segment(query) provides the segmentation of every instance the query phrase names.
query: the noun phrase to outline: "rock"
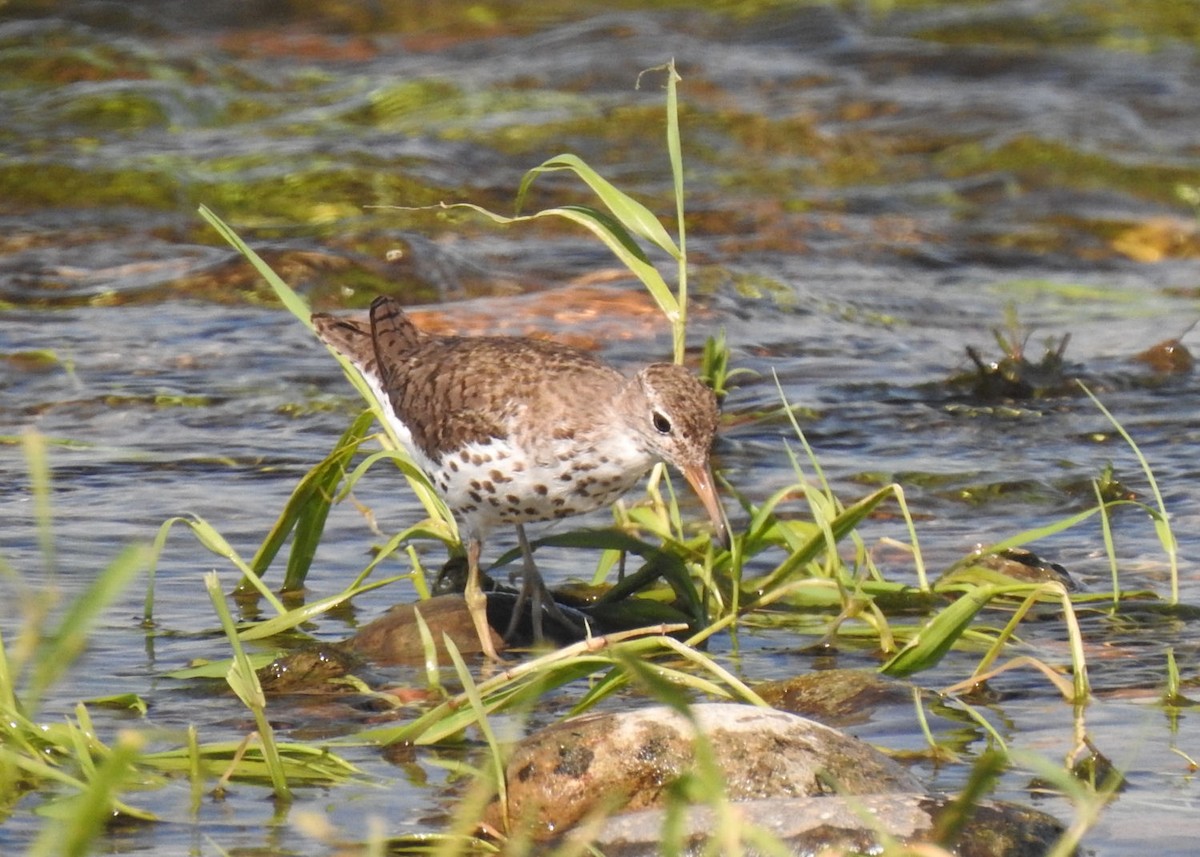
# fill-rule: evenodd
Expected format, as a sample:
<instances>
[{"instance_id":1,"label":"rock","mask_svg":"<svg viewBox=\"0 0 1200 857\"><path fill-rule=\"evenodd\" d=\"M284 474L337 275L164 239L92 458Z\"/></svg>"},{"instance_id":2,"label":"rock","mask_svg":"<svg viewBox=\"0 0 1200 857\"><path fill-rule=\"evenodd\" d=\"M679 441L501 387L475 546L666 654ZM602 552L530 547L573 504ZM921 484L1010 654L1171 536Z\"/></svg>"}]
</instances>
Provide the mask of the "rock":
<instances>
[{"instance_id":1,"label":"rock","mask_svg":"<svg viewBox=\"0 0 1200 857\"><path fill-rule=\"evenodd\" d=\"M547 838L564 831L594 810L636 810L660 805L673 783L695 769L695 728L676 710L663 706L626 712L590 715L558 724L526 738L517 746L506 768L508 819L531 825L533 837ZM698 704L690 712L709 743L717 766L724 774L727 798L737 801L825 794L866 794L892 791L915 792L921 787L907 769L865 743L823 725L783 712L739 704ZM503 810L495 803L488 810L488 820L497 827L506 828Z\"/></svg>"},{"instance_id":2,"label":"rock","mask_svg":"<svg viewBox=\"0 0 1200 857\"><path fill-rule=\"evenodd\" d=\"M397 605L364 627L344 643L345 648L357 655L373 662L383 664L418 663L424 660L425 654L415 615L418 611L428 627L442 663L448 663L449 659L443 643L443 636L448 634L461 654L470 655L480 654L482 649L464 599L460 594L438 596L412 604ZM506 646L493 628L492 633L493 642L498 652Z\"/></svg>"},{"instance_id":3,"label":"rock","mask_svg":"<svg viewBox=\"0 0 1200 857\"><path fill-rule=\"evenodd\" d=\"M912 706L912 684L884 676L874 671L857 669L833 669L812 672L786 679L759 683L753 689L760 697L774 708L816 720L827 725L842 727L864 723L870 720L873 712L881 706L896 705Z\"/></svg>"},{"instance_id":4,"label":"rock","mask_svg":"<svg viewBox=\"0 0 1200 857\"><path fill-rule=\"evenodd\" d=\"M763 830L782 842L786 853L797 855L860 853L879 853L884 850L881 833L906 849L928 843L935 837L940 816L953 804L949 798L907 793L899 794L773 798L736 803L737 823ZM1012 803L982 800L946 849L959 857L1040 857L1049 852L1065 828L1053 817ZM664 851L663 832L666 810L649 809L608 818L588 841L607 857L655 857ZM716 813L707 806L688 807L679 830L679 854L715 853L708 844L721 825ZM760 853L749 846L744 853Z\"/></svg>"},{"instance_id":5,"label":"rock","mask_svg":"<svg viewBox=\"0 0 1200 857\"><path fill-rule=\"evenodd\" d=\"M257 671L264 692L272 694L307 692L330 692L334 681L352 672L358 665L358 658L336 645L315 645L284 655Z\"/></svg>"}]
</instances>

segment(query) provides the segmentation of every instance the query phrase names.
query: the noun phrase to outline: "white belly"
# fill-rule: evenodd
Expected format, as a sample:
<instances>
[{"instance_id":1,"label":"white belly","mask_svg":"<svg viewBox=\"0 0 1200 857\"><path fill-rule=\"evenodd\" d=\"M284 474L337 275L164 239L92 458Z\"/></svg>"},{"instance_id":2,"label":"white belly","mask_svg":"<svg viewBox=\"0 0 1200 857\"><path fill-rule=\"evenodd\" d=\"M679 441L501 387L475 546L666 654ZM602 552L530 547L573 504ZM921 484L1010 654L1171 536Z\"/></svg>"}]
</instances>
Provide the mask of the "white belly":
<instances>
[{"instance_id":1,"label":"white belly","mask_svg":"<svg viewBox=\"0 0 1200 857\"><path fill-rule=\"evenodd\" d=\"M535 450L519 449L509 442L495 439L471 444L434 462L414 444L410 430L395 416L376 378L363 373L397 436L468 533L481 536L500 525L544 521L582 514L610 504L631 489L655 461L624 436L607 436L579 456L571 455L578 450L576 441L543 440Z\"/></svg>"},{"instance_id":2,"label":"white belly","mask_svg":"<svg viewBox=\"0 0 1200 857\"><path fill-rule=\"evenodd\" d=\"M616 459L612 456L599 456L577 461L565 454L533 456L502 441L472 444L459 452L447 456L430 472L431 480L467 529L483 534L498 525L543 521L576 515L608 505L632 488L650 466L651 460Z\"/></svg>"}]
</instances>

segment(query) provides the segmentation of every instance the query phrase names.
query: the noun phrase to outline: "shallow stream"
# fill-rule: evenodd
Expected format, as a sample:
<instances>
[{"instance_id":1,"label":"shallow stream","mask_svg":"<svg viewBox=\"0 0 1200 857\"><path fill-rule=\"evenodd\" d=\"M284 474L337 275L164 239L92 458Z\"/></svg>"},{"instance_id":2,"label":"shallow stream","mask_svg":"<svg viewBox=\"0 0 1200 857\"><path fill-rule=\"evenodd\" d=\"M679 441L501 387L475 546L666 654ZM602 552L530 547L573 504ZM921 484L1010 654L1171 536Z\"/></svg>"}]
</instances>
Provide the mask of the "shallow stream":
<instances>
[{"instance_id":1,"label":"shallow stream","mask_svg":"<svg viewBox=\"0 0 1200 857\"><path fill-rule=\"evenodd\" d=\"M361 308L383 290L463 332L544 333L595 346L617 365L669 356L669 332L603 246L564 224L497 228L474 216L374 209L466 200L509 212L523 171L560 152L574 152L663 216L672 212L660 78L637 74L674 58L679 68L693 297L691 344L724 329L738 369L715 466L753 503L795 480L786 448L800 449L780 406L776 376L828 478L847 502L895 480L905 488L926 561L935 574L974 549L1086 509L1105 466L1144 502L1151 491L1132 454L1094 404L1073 390L1032 400L983 402L950 378L974 371L967 347L994 361L1004 355L992 335L1015 314L1031 360L1067 333L1066 359L1141 446L1161 487L1178 547L1181 602L1200 606L1197 374L1162 372L1132 358L1157 342L1186 335L1200 315L1200 231L1186 188L1200 188L1200 18L1194 3L1059 0L1049 3L721 3L706 12L671 3L25 2L0 7L0 557L25 578L0 577L0 629L10 641L27 607L22 585L77 593L124 544L151 539L164 519L189 512L210 521L245 557L253 553L298 480L328 453L360 405L336 364L195 212L204 203L232 225L319 309ZM1086 619L1093 698L1086 715L1090 737L1129 780L1083 842L1096 856L1195 854L1200 796L1186 757L1200 758L1200 732L1192 710L1163 707L1167 647L1173 648L1187 692L1198 694L1200 627L1193 618ZM102 736L125 725L162 727L168 745L191 723L205 740L238 737L253 727L235 697L164 676L196 659L227 656L201 577L215 567L230 588L238 574L179 529L169 539L159 567L153 634L140 627L144 584L127 591L41 714L61 718L80 700L130 691L149 702L147 717L94 711ZM276 817L267 788L241 784L192 810L186 782L132 799L171 822L112 831L108 854L326 853L295 820L316 813L352 840L376 822L390 835L439 829L454 800L441 749L395 762L363 748L346 755L372 778L370 783L300 791L288 814ZM814 637L765 623L714 639L709 652L749 680L881 663L869 643L813 652ZM986 714L1010 746L1060 761L1072 745L1074 712L1035 671L1000 676ZM313 598L337 591L379 541L351 502L333 512L308 585ZM1112 519L1122 586L1169 595L1168 561L1147 514L1127 507ZM55 562L45 573L19 437L31 427L51 441ZM1111 572L1095 519L1029 547L1102 591ZM380 471L355 493L389 534L422 514L408 489ZM337 639L413 593L397 585L373 593L305 629L318 639ZM911 709L886 709L848 731L892 750L921 749L924 740ZM907 538L902 520L888 515L860 530L888 576L908 581L911 564L882 540ZM42 824L31 794L0 827L0 852L21 853ZM1035 804L1069 822L1074 811L1064 799L1031 797L1028 770L1002 775L994 796ZM545 549L538 558L550 582L591 575L593 557ZM966 678L980 653L956 652L915 680L934 689ZM1066 664L1061 622L1022 628L1030 652ZM567 179L548 175L537 182L531 205L588 200ZM970 765L916 765L931 790L960 788ZM958 741L967 758L987 746L982 729ZM514 544L501 533L487 547L493 557Z\"/></svg>"}]
</instances>

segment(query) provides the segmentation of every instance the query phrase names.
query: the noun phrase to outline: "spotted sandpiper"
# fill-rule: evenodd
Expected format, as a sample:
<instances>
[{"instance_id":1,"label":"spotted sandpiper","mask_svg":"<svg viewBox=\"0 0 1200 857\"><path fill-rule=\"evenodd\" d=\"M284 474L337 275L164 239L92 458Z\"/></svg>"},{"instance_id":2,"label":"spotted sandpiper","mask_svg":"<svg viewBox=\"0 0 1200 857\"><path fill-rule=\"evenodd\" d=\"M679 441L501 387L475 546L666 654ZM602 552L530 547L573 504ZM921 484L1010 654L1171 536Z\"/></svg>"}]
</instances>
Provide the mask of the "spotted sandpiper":
<instances>
[{"instance_id":1,"label":"spotted sandpiper","mask_svg":"<svg viewBox=\"0 0 1200 857\"><path fill-rule=\"evenodd\" d=\"M710 470L709 451L717 429L718 407L714 393L687 369L671 363L653 363L629 377L584 351L561 344L525 338L436 336L420 331L391 297L379 297L372 303L369 320L313 315L319 338L351 361L375 394L395 432L462 526L467 540L468 575L465 596L484 653L497 658L487 617L479 564L483 538L500 524L515 524L525 561L522 596L542 596L546 589L533 563L523 524L579 515L613 502L636 484L656 462L664 461L678 468L699 496L722 543L729 541L726 521ZM541 618L535 599L535 622Z\"/></svg>"}]
</instances>

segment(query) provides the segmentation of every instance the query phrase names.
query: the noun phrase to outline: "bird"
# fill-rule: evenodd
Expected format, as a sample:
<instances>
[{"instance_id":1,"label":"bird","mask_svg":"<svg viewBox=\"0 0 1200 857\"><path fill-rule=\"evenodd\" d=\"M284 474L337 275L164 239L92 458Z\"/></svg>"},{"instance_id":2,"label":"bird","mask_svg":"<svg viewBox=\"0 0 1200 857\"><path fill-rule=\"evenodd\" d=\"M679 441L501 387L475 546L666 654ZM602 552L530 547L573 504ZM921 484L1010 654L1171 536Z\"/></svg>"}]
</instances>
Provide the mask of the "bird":
<instances>
[{"instance_id":1,"label":"bird","mask_svg":"<svg viewBox=\"0 0 1200 857\"><path fill-rule=\"evenodd\" d=\"M523 524L574 516L608 505L629 491L659 461L676 467L697 494L721 543L729 545L728 525L712 474L709 454L718 428L719 408L715 394L693 373L677 363L653 362L628 375L585 351L562 343L523 337L436 335L419 330L393 297L379 296L372 302L368 319L314 313L313 326L322 342L349 360L373 392L396 435L450 509L465 536L468 568L464 597L485 656L499 660L487 618L479 564L485 537L500 526L515 525L524 560L521 597L534 599L535 635L540 628L540 598L551 611L555 607L534 564Z\"/></svg>"}]
</instances>

